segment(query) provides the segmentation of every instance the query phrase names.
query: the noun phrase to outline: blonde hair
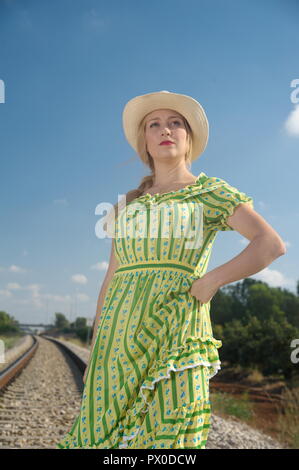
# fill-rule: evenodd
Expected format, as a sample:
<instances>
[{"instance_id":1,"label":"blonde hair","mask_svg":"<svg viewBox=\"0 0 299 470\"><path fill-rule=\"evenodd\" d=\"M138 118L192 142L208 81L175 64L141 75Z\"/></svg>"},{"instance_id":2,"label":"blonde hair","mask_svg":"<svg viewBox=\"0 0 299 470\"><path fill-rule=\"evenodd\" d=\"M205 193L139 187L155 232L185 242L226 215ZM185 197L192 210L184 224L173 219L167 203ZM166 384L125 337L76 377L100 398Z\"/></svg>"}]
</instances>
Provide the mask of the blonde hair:
<instances>
[{"instance_id":1,"label":"blonde hair","mask_svg":"<svg viewBox=\"0 0 299 470\"><path fill-rule=\"evenodd\" d=\"M145 136L146 114L139 124L137 135L137 153L142 160L151 170L151 174L143 177L138 187L127 192L124 198L120 202L115 204L111 210L106 216L106 221L102 228L111 236L115 236L114 228L115 229L114 223L118 216L119 203L121 208L125 207L129 203L139 197L142 196L145 191L153 185L155 174L154 160L147 150ZM190 168L191 164L193 133L189 124L185 117L181 115L187 132L187 140L188 148L185 157L186 166Z\"/></svg>"}]
</instances>

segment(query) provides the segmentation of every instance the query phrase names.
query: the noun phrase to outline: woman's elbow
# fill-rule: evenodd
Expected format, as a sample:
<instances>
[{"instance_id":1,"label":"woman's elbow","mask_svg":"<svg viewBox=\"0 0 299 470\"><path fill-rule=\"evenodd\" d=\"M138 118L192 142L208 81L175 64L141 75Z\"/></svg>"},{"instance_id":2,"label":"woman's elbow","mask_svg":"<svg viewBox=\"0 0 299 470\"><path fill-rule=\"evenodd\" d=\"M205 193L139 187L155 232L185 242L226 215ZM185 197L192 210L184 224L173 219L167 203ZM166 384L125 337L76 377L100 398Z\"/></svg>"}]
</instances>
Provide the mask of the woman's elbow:
<instances>
[{"instance_id":1,"label":"woman's elbow","mask_svg":"<svg viewBox=\"0 0 299 470\"><path fill-rule=\"evenodd\" d=\"M282 244L280 254L280 256L285 255L287 251L286 246L283 242Z\"/></svg>"},{"instance_id":2,"label":"woman's elbow","mask_svg":"<svg viewBox=\"0 0 299 470\"><path fill-rule=\"evenodd\" d=\"M274 247L273 251L275 252L277 258L278 257L285 255L287 251L285 243L284 243L280 238L275 241L274 242Z\"/></svg>"},{"instance_id":3,"label":"woman's elbow","mask_svg":"<svg viewBox=\"0 0 299 470\"><path fill-rule=\"evenodd\" d=\"M270 256L272 256L273 260L285 254L286 254L286 246L282 239L281 239L279 235L275 235L267 233L260 234L257 238L263 239L266 252L267 250Z\"/></svg>"}]
</instances>

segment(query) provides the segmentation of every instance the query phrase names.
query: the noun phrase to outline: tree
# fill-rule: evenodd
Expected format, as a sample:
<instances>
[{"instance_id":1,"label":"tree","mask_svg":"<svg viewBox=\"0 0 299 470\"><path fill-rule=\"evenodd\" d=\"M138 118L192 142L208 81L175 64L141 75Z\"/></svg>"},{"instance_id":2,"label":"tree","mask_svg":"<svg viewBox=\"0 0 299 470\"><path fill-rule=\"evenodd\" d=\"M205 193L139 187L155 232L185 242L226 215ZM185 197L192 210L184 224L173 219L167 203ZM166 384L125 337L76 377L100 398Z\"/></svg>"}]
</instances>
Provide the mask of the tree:
<instances>
[{"instance_id":1,"label":"tree","mask_svg":"<svg viewBox=\"0 0 299 470\"><path fill-rule=\"evenodd\" d=\"M55 313L55 327L59 329L68 328L69 326L69 322L65 316L64 314L60 313Z\"/></svg>"},{"instance_id":2,"label":"tree","mask_svg":"<svg viewBox=\"0 0 299 470\"><path fill-rule=\"evenodd\" d=\"M86 326L86 318L84 317L77 317L74 322L73 325L74 328L77 329L85 328Z\"/></svg>"},{"instance_id":3,"label":"tree","mask_svg":"<svg viewBox=\"0 0 299 470\"><path fill-rule=\"evenodd\" d=\"M0 311L0 333L15 332L16 332L20 331L19 324L14 318L4 311Z\"/></svg>"},{"instance_id":4,"label":"tree","mask_svg":"<svg viewBox=\"0 0 299 470\"><path fill-rule=\"evenodd\" d=\"M278 374L283 374L285 379L291 379L297 372L297 364L291 363L291 344L292 340L299 337L299 329L289 324L285 317L281 315L281 311L275 313L272 318L266 320L262 320L253 315L246 324L236 319L229 322L222 328L221 335L218 334L217 339L221 339L223 344L221 350L221 358L230 362L231 365L239 365L243 367L249 367L256 368L265 375ZM274 310L279 309L276 305ZM214 331L221 331L215 328Z\"/></svg>"}]
</instances>

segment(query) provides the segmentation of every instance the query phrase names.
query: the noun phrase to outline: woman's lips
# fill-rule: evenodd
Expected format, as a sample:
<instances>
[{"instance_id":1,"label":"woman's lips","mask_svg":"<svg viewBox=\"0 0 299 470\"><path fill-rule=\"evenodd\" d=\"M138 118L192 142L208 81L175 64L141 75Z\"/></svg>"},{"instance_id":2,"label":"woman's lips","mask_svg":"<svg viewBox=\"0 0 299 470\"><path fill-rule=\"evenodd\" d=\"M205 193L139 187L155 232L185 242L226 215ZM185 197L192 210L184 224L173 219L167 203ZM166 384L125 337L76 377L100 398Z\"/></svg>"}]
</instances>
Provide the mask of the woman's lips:
<instances>
[{"instance_id":1,"label":"woman's lips","mask_svg":"<svg viewBox=\"0 0 299 470\"><path fill-rule=\"evenodd\" d=\"M172 145L175 143L171 142L163 142L159 145Z\"/></svg>"}]
</instances>

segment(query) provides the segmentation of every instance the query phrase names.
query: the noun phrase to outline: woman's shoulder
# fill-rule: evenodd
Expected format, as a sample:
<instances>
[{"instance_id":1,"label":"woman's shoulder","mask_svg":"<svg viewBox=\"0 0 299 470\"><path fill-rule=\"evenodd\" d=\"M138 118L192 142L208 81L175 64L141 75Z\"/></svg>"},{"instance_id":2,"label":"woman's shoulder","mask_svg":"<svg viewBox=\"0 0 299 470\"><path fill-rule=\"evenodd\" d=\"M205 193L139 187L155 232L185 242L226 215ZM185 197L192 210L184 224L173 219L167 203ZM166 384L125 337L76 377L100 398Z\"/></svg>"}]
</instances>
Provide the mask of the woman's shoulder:
<instances>
[{"instance_id":1,"label":"woman's shoulder","mask_svg":"<svg viewBox=\"0 0 299 470\"><path fill-rule=\"evenodd\" d=\"M199 181L204 187L208 187L215 184L219 185L223 184L227 184L226 180L225 179L218 176L210 176L203 172L200 175Z\"/></svg>"},{"instance_id":2,"label":"woman's shoulder","mask_svg":"<svg viewBox=\"0 0 299 470\"><path fill-rule=\"evenodd\" d=\"M243 198L248 198L248 196L232 184L225 179L219 176L210 176L203 172L202 172L199 177L196 183L190 186L186 192L185 199L190 197L194 197L203 202L207 204L211 204L215 205L219 204L228 203L233 199L239 201Z\"/></svg>"},{"instance_id":3,"label":"woman's shoulder","mask_svg":"<svg viewBox=\"0 0 299 470\"><path fill-rule=\"evenodd\" d=\"M212 191L215 189L222 187L228 184L226 180L220 177L216 176L210 176L203 172L201 172L198 179L195 184L191 186L192 191L190 192L195 192L199 193L203 192Z\"/></svg>"}]
</instances>

